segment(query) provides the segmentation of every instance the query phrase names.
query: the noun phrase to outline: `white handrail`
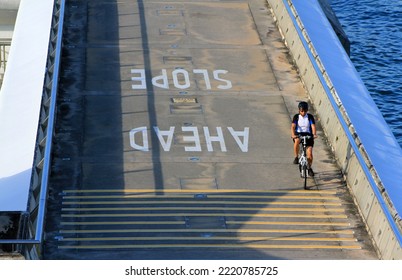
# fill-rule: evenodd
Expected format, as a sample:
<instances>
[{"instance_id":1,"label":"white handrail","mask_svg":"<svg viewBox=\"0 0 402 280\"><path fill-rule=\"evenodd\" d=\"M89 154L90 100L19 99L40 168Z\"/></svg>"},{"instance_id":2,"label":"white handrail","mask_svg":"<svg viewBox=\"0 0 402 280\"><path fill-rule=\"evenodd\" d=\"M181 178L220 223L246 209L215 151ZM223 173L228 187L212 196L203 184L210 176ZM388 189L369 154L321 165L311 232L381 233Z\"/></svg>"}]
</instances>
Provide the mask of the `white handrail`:
<instances>
[{"instance_id":1,"label":"white handrail","mask_svg":"<svg viewBox=\"0 0 402 280\"><path fill-rule=\"evenodd\" d=\"M62 45L62 39L64 18L65 0L54 0L53 17L49 40L49 47L47 61L47 70L45 75L41 108L42 113L40 117L37 141L37 147L35 151L35 160L32 172L32 183L27 212L22 215L26 218L20 225L20 230L23 229L22 236L20 239L14 239L0 240L0 244L13 244L18 246L22 246L22 252L27 259L36 259L40 258L41 247L43 239L49 176L52 145L52 138L54 129L56 110L56 103L58 87L59 73ZM51 87L47 86L51 83Z\"/></svg>"}]
</instances>

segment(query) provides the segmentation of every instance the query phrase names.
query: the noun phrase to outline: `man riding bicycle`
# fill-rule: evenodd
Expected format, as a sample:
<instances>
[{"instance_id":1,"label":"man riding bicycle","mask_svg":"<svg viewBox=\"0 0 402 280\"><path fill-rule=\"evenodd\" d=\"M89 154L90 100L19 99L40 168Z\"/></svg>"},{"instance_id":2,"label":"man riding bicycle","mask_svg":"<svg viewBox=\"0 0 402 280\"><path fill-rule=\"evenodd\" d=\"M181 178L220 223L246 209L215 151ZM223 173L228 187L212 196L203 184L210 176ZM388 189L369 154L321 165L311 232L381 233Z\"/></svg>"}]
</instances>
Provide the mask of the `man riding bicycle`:
<instances>
[{"instance_id":1,"label":"man riding bicycle","mask_svg":"<svg viewBox=\"0 0 402 280\"><path fill-rule=\"evenodd\" d=\"M315 120L313 115L308 113L308 103L303 101L298 104L299 113L294 115L292 122L291 129L291 136L293 140L294 144L294 150L295 158L293 162L294 164L298 164L299 159L298 158L300 146L300 138L298 138L298 135L308 135L312 137L308 139L306 144L307 148L308 173L309 176L313 177L314 173L312 169L313 158L313 154L314 138L317 138Z\"/></svg>"}]
</instances>

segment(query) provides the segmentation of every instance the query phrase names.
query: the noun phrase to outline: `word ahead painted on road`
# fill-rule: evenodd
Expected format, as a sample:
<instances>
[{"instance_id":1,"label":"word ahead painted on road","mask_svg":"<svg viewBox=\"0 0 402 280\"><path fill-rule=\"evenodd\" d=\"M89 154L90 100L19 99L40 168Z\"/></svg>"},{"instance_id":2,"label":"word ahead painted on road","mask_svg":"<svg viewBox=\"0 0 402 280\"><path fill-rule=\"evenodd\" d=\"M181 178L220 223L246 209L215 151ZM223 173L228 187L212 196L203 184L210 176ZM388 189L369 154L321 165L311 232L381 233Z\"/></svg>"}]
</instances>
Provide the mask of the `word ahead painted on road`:
<instances>
[{"instance_id":1,"label":"word ahead painted on road","mask_svg":"<svg viewBox=\"0 0 402 280\"><path fill-rule=\"evenodd\" d=\"M165 69L161 69L161 75L156 76L152 78L152 85L159 88L170 89L169 80L173 80L173 86L178 89L186 89L191 86L191 82L189 71L180 68L174 70L170 73ZM137 90L147 89L147 84L146 82L148 77L146 75L145 69L131 69L131 74L134 74L130 79L134 82L132 85L132 89ZM232 82L221 77L229 72L226 70L212 70L212 76L214 80L220 82L215 88L223 90L232 89ZM206 89L212 90L210 74L207 69L192 69L192 75L196 76L204 80Z\"/></svg>"},{"instance_id":2,"label":"word ahead painted on road","mask_svg":"<svg viewBox=\"0 0 402 280\"><path fill-rule=\"evenodd\" d=\"M181 136L180 143L182 143L189 144L184 146L185 151L192 152L202 152L201 138L197 127L186 126L181 128L181 133L177 133ZM149 142L148 133L149 129L145 126L132 129L129 134L131 147L134 149L147 152L149 151ZM203 127L203 129L207 151L212 152L214 151L212 143L214 142L218 143L222 152L227 152L226 144L222 127L216 127L216 136L212 136L208 127ZM162 130L158 126L153 127L153 131L156 135L164 151L169 152L171 148L176 129L173 125L167 130ZM227 127L228 132L235 141L242 152L248 152L249 127L245 127L244 130L238 131L235 130L231 127Z\"/></svg>"}]
</instances>

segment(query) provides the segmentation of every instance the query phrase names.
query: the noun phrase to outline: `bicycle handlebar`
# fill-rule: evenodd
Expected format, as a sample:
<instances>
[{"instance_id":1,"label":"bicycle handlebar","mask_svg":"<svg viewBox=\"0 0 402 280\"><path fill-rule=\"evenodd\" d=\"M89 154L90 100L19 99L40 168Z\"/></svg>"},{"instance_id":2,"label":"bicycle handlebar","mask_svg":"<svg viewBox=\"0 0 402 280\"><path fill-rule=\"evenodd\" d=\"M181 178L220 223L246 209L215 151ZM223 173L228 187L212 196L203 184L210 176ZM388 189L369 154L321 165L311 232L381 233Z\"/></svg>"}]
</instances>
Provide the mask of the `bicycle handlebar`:
<instances>
[{"instance_id":1,"label":"bicycle handlebar","mask_svg":"<svg viewBox=\"0 0 402 280\"><path fill-rule=\"evenodd\" d=\"M290 137L293 139L299 138L302 139L309 139L313 137L309 135L298 135L295 137Z\"/></svg>"}]
</instances>

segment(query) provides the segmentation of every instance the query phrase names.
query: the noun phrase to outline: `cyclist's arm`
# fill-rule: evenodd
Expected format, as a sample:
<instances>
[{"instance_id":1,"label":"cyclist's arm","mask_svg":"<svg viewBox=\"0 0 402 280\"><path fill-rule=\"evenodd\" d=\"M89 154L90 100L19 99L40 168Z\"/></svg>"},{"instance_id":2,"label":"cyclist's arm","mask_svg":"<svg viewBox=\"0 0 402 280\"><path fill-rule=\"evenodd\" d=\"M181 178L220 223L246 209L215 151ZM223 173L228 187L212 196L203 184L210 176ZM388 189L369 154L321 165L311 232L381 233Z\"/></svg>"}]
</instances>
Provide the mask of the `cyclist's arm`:
<instances>
[{"instance_id":1,"label":"cyclist's arm","mask_svg":"<svg viewBox=\"0 0 402 280\"><path fill-rule=\"evenodd\" d=\"M295 132L296 128L296 124L292 122L291 129L291 136L293 139L298 137L296 135Z\"/></svg>"},{"instance_id":2,"label":"cyclist's arm","mask_svg":"<svg viewBox=\"0 0 402 280\"><path fill-rule=\"evenodd\" d=\"M316 138L318 137L316 133L316 126L317 125L313 124L311 126L313 137Z\"/></svg>"}]
</instances>

